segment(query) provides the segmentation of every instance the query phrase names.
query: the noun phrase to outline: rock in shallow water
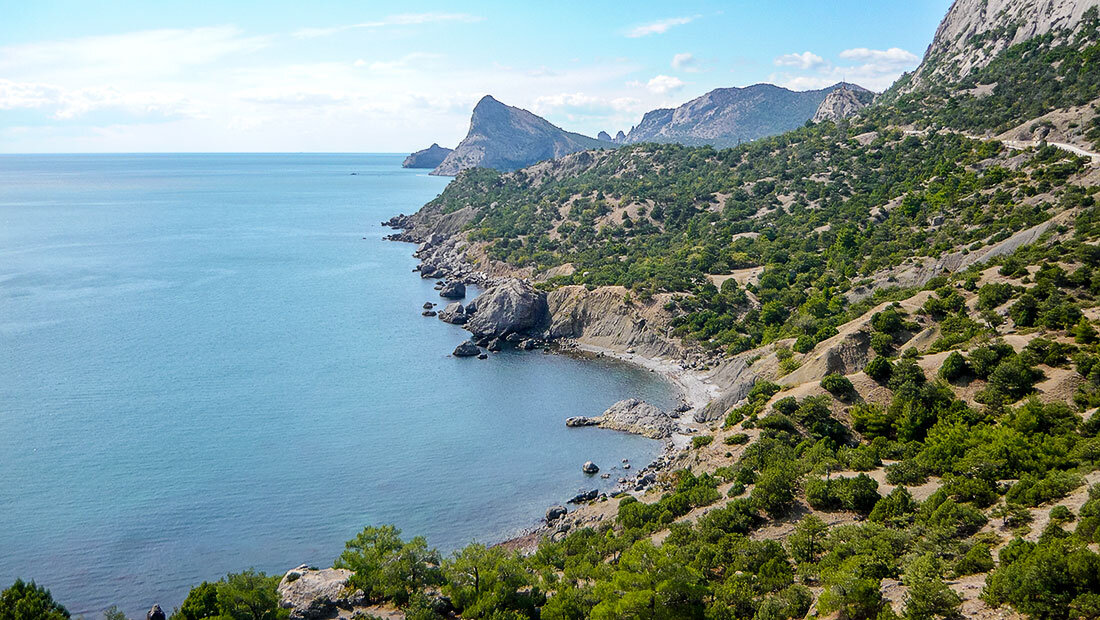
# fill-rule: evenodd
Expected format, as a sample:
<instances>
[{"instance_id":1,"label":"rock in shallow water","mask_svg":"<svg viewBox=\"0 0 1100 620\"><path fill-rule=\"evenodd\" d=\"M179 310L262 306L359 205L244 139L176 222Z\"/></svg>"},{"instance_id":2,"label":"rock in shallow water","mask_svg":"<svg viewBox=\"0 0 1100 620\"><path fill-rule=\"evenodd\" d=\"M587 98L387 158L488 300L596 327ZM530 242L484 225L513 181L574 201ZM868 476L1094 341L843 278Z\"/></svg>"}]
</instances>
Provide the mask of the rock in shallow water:
<instances>
[{"instance_id":1,"label":"rock in shallow water","mask_svg":"<svg viewBox=\"0 0 1100 620\"><path fill-rule=\"evenodd\" d=\"M452 302L446 306L443 310L439 312L439 319L445 322L458 325L464 324L468 318L461 303L457 302Z\"/></svg>"},{"instance_id":2,"label":"rock in shallow water","mask_svg":"<svg viewBox=\"0 0 1100 620\"><path fill-rule=\"evenodd\" d=\"M453 352L454 357L471 357L478 356L481 352L478 346L472 342L466 341L457 346Z\"/></svg>"},{"instance_id":3,"label":"rock in shallow water","mask_svg":"<svg viewBox=\"0 0 1100 620\"><path fill-rule=\"evenodd\" d=\"M460 299L466 296L466 287L462 282L456 281L451 281L444 285L439 294L442 297L452 299Z\"/></svg>"},{"instance_id":4,"label":"rock in shallow water","mask_svg":"<svg viewBox=\"0 0 1100 620\"><path fill-rule=\"evenodd\" d=\"M599 472L599 467L595 463L591 461L586 461L582 467L582 471L587 474L594 474Z\"/></svg>"}]
</instances>

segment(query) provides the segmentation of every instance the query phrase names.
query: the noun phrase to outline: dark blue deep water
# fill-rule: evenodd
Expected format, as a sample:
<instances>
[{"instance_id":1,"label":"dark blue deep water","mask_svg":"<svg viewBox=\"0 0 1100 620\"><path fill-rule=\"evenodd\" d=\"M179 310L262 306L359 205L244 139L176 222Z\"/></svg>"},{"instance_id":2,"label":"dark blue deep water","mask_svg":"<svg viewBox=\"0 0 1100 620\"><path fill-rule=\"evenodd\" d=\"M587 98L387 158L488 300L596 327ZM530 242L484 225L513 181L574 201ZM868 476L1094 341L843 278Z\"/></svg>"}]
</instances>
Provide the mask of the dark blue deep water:
<instances>
[{"instance_id":1,"label":"dark blue deep water","mask_svg":"<svg viewBox=\"0 0 1100 620\"><path fill-rule=\"evenodd\" d=\"M424 300L440 301L430 282L417 278L411 245L382 241L380 221L400 212L410 213L442 191L447 180L400 168L400 155L182 155L0 156L0 588L19 577L45 584L72 612L93 615L116 603L133 618L157 601L169 611L180 603L191 585L250 567L277 573L304 562L328 566L348 539L365 525L391 523L445 551L475 540L492 543L533 524L547 507L594 483L579 471L589 458L609 469L622 458L646 462L660 450L655 442L609 431L564 428L566 416L597 414L618 399L636 395L667 406L675 396L670 386L653 375L624 365L535 353L502 353L484 361L449 357L466 332L420 315Z\"/></svg>"}]
</instances>

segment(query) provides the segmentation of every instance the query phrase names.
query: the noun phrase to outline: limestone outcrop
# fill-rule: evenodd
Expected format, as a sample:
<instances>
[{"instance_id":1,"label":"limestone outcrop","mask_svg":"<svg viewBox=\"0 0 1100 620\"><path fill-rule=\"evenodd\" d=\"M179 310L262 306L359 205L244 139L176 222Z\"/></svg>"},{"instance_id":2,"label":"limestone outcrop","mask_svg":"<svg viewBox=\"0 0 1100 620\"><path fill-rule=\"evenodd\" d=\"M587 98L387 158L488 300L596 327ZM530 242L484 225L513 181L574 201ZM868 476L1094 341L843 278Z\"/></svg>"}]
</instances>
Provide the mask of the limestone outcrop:
<instances>
[{"instance_id":1,"label":"limestone outcrop","mask_svg":"<svg viewBox=\"0 0 1100 620\"><path fill-rule=\"evenodd\" d=\"M549 319L546 295L519 280L510 279L487 290L467 305L466 312L470 317L465 327L478 338L502 338L511 334L525 334L543 329Z\"/></svg>"}]
</instances>

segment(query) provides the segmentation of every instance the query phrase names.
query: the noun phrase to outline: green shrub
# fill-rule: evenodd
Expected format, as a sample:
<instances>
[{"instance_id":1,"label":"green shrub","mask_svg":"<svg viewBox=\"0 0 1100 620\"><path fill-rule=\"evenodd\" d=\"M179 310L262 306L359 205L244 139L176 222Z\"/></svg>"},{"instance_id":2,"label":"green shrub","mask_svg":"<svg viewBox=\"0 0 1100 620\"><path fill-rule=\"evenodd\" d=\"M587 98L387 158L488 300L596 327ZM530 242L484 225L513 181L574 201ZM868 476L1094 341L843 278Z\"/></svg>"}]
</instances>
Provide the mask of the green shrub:
<instances>
[{"instance_id":1,"label":"green shrub","mask_svg":"<svg viewBox=\"0 0 1100 620\"><path fill-rule=\"evenodd\" d=\"M747 434L743 433L735 433L737 434L730 435L724 438L725 445L741 445L745 444L749 442L750 438Z\"/></svg>"},{"instance_id":2,"label":"green shrub","mask_svg":"<svg viewBox=\"0 0 1100 620\"><path fill-rule=\"evenodd\" d=\"M692 447L696 449L706 446L712 443L714 438L712 435L700 435L692 438Z\"/></svg>"},{"instance_id":3,"label":"green shrub","mask_svg":"<svg viewBox=\"0 0 1100 620\"><path fill-rule=\"evenodd\" d=\"M976 543L970 547L965 556L957 561L954 567L955 576L962 576L988 572L994 568L994 561L989 546L982 543Z\"/></svg>"},{"instance_id":4,"label":"green shrub","mask_svg":"<svg viewBox=\"0 0 1100 620\"><path fill-rule=\"evenodd\" d=\"M820 382L821 387L835 396L842 399L847 397L855 392L854 387L850 380L842 374L836 373L831 373L824 376Z\"/></svg>"},{"instance_id":5,"label":"green shrub","mask_svg":"<svg viewBox=\"0 0 1100 620\"><path fill-rule=\"evenodd\" d=\"M948 355L945 359L940 369L939 374L942 379L949 381L955 381L967 374L970 370L966 360L959 352L955 351Z\"/></svg>"},{"instance_id":6,"label":"green shrub","mask_svg":"<svg viewBox=\"0 0 1100 620\"><path fill-rule=\"evenodd\" d=\"M872 379L880 383L884 383L889 380L893 370L893 366L885 357L880 354L870 360L863 370Z\"/></svg>"}]
</instances>

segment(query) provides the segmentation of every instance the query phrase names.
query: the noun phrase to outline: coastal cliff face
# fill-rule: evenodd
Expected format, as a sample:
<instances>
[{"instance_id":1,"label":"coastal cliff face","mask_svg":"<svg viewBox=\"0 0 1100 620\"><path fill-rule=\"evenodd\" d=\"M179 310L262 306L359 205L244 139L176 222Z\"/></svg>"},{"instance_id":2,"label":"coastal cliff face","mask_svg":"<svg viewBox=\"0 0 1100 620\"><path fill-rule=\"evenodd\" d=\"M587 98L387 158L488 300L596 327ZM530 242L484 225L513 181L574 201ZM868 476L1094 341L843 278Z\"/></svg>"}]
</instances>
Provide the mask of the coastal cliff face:
<instances>
[{"instance_id":1,"label":"coastal cliff face","mask_svg":"<svg viewBox=\"0 0 1100 620\"><path fill-rule=\"evenodd\" d=\"M902 85L900 92L907 92L938 83L951 83L965 76L973 70L987 65L996 56L1007 48L1037 36L1063 29L1075 31L1086 11L1100 4L1100 0L956 0L939 26L921 64L907 84Z\"/></svg>"},{"instance_id":2,"label":"coastal cliff face","mask_svg":"<svg viewBox=\"0 0 1100 620\"><path fill-rule=\"evenodd\" d=\"M453 150L448 148L441 147L434 142L430 147L415 152L406 157L402 164L403 168L422 168L433 169L439 166L442 162Z\"/></svg>"},{"instance_id":3,"label":"coastal cliff face","mask_svg":"<svg viewBox=\"0 0 1100 620\"><path fill-rule=\"evenodd\" d=\"M608 148L613 144L579 134L565 131L529 111L505 105L490 96L484 96L474 108L468 134L431 174L451 177L468 168L485 167L505 171L515 170L544 160L556 158L587 149Z\"/></svg>"},{"instance_id":4,"label":"coastal cliff face","mask_svg":"<svg viewBox=\"0 0 1100 620\"><path fill-rule=\"evenodd\" d=\"M627 144L645 142L678 143L690 146L710 145L719 148L734 146L741 142L778 134L799 127L811 118L829 93L839 88L868 92L858 86L841 83L825 89L798 92L770 84L758 84L743 88L720 88L709 92L674 109L660 109L649 112L621 141Z\"/></svg>"}]
</instances>

